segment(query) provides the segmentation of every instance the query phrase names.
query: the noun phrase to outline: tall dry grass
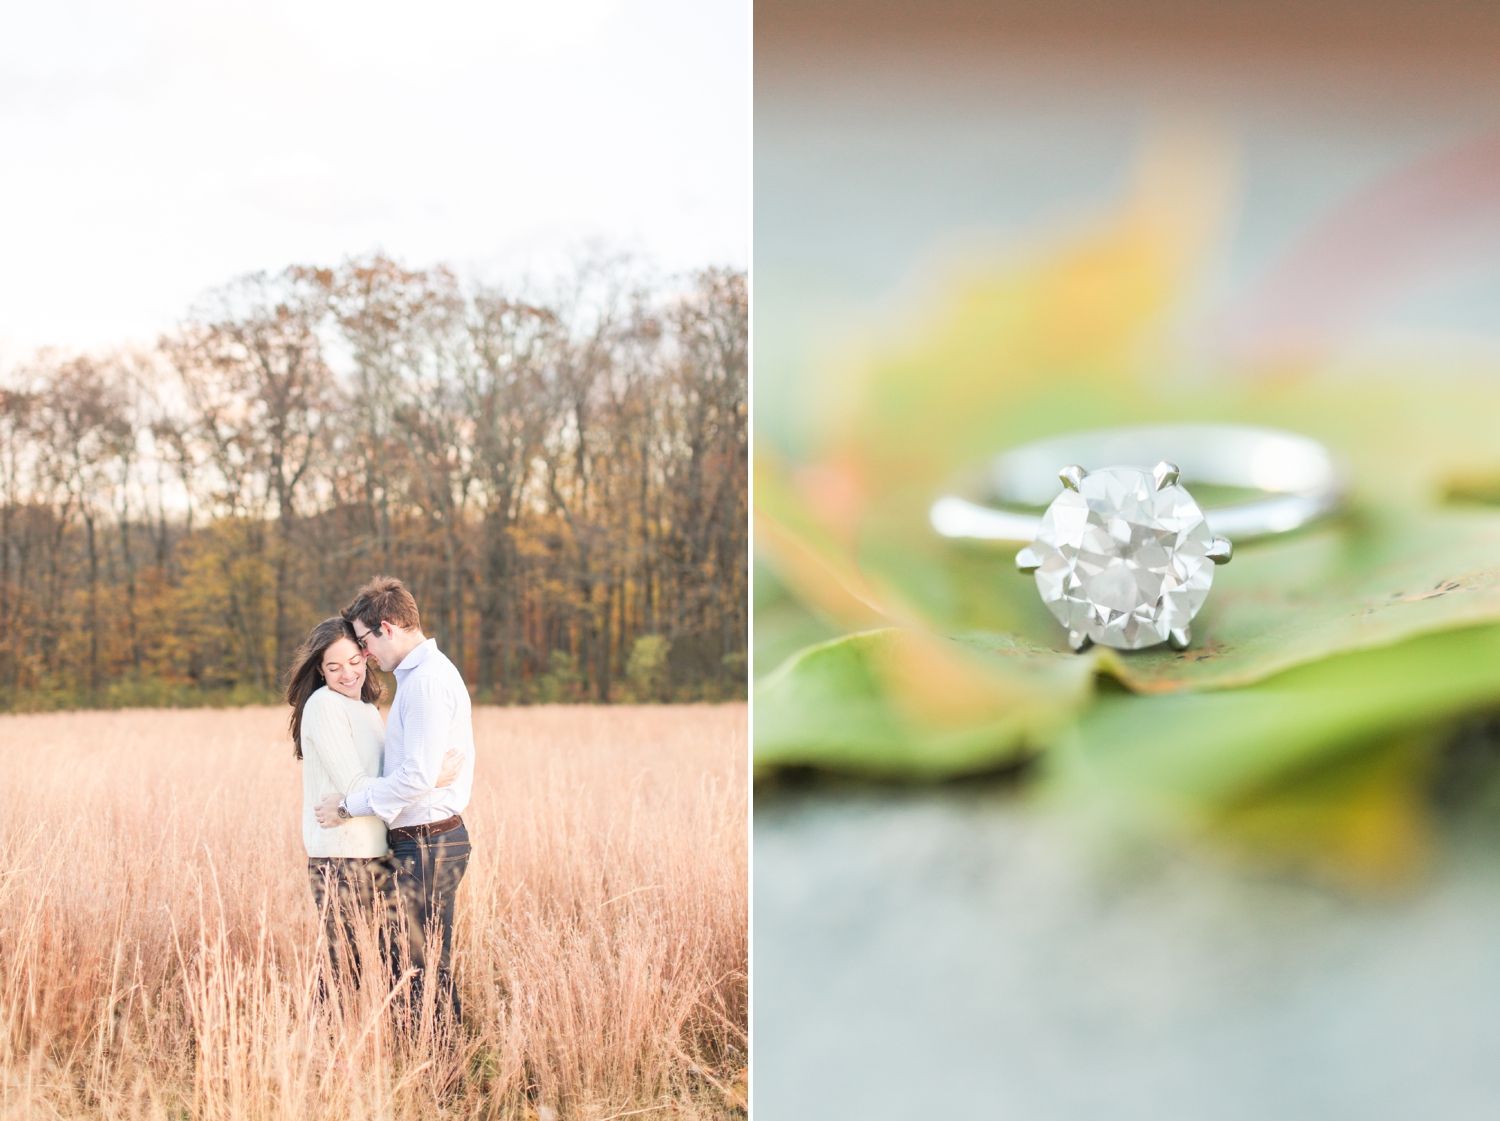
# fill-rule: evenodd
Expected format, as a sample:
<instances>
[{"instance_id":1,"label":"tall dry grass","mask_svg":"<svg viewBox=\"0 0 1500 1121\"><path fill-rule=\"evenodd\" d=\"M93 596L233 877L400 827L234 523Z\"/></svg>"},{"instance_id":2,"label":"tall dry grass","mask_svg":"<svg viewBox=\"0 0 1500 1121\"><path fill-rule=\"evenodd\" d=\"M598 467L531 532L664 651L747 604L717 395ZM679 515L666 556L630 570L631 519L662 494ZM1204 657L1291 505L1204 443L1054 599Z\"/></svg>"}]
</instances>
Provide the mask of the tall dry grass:
<instances>
[{"instance_id":1,"label":"tall dry grass","mask_svg":"<svg viewBox=\"0 0 1500 1121\"><path fill-rule=\"evenodd\" d=\"M459 893L454 966L464 999L464 1029L449 1045L393 1028L382 986L368 985L343 1001L318 999L316 976L325 951L307 883L300 834L300 778L285 732L285 709L138 711L0 717L0 1116L139 1118L565 1118L737 1116L746 1049L747 875L744 705L707 707L476 709L476 794L466 815L475 851Z\"/></svg>"}]
</instances>

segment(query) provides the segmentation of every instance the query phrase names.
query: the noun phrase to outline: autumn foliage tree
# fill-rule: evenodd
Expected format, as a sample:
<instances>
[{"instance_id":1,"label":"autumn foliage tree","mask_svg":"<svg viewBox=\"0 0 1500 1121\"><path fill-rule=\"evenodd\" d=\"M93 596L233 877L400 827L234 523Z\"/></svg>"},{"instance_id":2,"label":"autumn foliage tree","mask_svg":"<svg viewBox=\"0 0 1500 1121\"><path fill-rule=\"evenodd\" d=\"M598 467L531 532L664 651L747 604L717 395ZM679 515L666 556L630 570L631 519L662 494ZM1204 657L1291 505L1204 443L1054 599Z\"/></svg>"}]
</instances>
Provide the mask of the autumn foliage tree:
<instances>
[{"instance_id":1,"label":"autumn foliage tree","mask_svg":"<svg viewBox=\"0 0 1500 1121\"><path fill-rule=\"evenodd\" d=\"M211 294L152 352L95 357L42 354L0 389L0 682L6 707L268 699L302 635L376 571L402 575L419 599L426 629L455 660L480 698L501 701L698 699L743 696L747 631L747 291L743 272L706 269L681 288L645 290L618 263L584 267L567 287L544 299L463 280L447 268L412 269L378 255L332 269L305 267L241 278Z\"/></svg>"}]
</instances>

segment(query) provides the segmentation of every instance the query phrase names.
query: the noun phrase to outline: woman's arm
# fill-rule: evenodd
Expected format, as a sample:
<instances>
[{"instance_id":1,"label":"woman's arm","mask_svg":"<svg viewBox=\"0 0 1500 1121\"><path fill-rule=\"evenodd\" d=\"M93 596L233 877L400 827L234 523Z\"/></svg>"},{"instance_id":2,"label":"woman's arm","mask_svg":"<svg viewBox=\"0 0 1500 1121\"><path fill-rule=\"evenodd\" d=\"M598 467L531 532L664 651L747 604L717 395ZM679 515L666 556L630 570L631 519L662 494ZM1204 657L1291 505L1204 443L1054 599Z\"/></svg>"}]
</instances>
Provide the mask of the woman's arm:
<instances>
[{"instance_id":1,"label":"woman's arm","mask_svg":"<svg viewBox=\"0 0 1500 1121\"><path fill-rule=\"evenodd\" d=\"M313 752L328 774L340 798L347 798L350 794L371 784L376 779L365 771L356 748L353 726L345 707L339 704L317 703L316 693L314 699L309 701L303 717L303 747L305 755Z\"/></svg>"}]
</instances>

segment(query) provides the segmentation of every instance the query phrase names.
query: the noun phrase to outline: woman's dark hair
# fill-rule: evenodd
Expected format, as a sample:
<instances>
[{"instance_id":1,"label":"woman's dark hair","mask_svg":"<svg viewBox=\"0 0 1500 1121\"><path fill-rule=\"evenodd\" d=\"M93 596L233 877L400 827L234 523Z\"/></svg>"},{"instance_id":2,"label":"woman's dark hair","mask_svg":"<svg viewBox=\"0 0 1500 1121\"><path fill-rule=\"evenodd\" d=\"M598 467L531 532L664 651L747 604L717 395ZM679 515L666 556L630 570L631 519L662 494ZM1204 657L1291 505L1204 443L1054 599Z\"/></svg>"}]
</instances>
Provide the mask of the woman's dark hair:
<instances>
[{"instance_id":1,"label":"woman's dark hair","mask_svg":"<svg viewBox=\"0 0 1500 1121\"><path fill-rule=\"evenodd\" d=\"M325 651L338 640L347 638L358 646L352 624L336 616L324 620L315 626L295 653L284 698L293 708L289 726L294 745L294 757L300 760L303 756L300 741L302 718L306 703L312 694L326 683L321 668ZM359 698L366 703L376 703L383 697L383 685L368 671Z\"/></svg>"}]
</instances>

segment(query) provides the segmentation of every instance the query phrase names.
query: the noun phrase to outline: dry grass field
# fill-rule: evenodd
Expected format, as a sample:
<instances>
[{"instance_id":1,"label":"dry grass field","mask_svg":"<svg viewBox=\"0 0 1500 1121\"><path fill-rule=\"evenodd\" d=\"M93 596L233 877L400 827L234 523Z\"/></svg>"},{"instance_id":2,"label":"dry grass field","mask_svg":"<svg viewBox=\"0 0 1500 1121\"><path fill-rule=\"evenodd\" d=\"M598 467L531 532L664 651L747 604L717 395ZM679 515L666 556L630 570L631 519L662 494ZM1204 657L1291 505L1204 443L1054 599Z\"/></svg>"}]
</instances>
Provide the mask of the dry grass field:
<instances>
[{"instance_id":1,"label":"dry grass field","mask_svg":"<svg viewBox=\"0 0 1500 1121\"><path fill-rule=\"evenodd\" d=\"M300 777L285 731L285 709L127 711L0 716L0 1117L271 1119L546 1118L719 1118L743 1116L747 948L746 707L693 707L476 709L477 772L468 820L475 853L459 893L454 962L466 1009L462 1036L445 1046L394 1029L374 985L343 1001L318 999L314 975L323 952L300 839Z\"/></svg>"}]
</instances>

